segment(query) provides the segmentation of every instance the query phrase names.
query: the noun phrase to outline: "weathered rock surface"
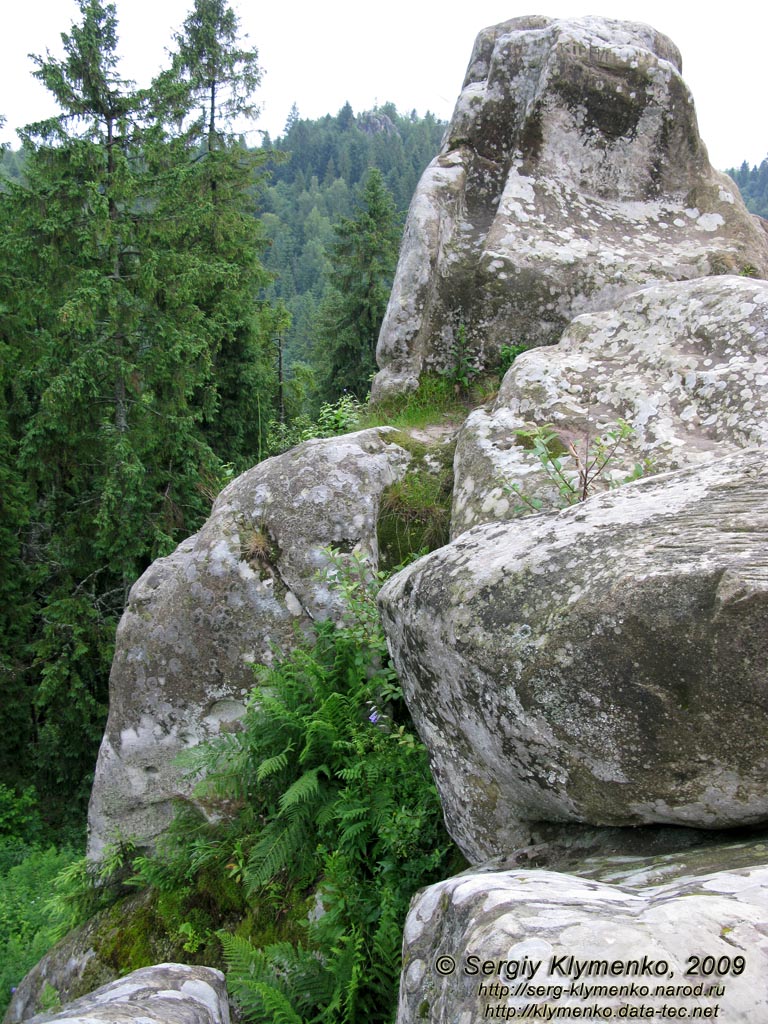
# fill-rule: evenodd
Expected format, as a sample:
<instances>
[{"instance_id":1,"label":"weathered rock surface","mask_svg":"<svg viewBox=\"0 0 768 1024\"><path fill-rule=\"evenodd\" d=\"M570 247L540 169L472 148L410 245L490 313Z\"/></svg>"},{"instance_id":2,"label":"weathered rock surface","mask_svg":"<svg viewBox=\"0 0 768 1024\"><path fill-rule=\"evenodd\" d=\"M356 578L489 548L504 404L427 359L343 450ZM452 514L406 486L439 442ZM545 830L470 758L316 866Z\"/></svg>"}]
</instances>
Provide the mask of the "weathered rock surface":
<instances>
[{"instance_id":1,"label":"weathered rock surface","mask_svg":"<svg viewBox=\"0 0 768 1024\"><path fill-rule=\"evenodd\" d=\"M55 989L64 1005L101 986L115 980L119 973L100 958L96 950L96 936L104 920L104 915L97 915L89 921L71 932L44 955L15 988L2 1024L17 1024L30 1018L44 1009L41 1000L46 987Z\"/></svg>"},{"instance_id":2,"label":"weathered rock surface","mask_svg":"<svg viewBox=\"0 0 768 1024\"><path fill-rule=\"evenodd\" d=\"M764 926L768 909L768 847L761 841L653 859L623 858L586 861L580 865L579 876L540 870L466 873L427 888L415 897L406 922L398 1024L451 1021L467 1024L490 1018L511 1020L515 1014L547 1019L549 1010L601 1007L604 1016L647 1019L667 1007L665 1017L694 1015L747 1024L768 1019L768 940Z\"/></svg>"},{"instance_id":3,"label":"weathered rock surface","mask_svg":"<svg viewBox=\"0 0 768 1024\"><path fill-rule=\"evenodd\" d=\"M482 525L402 571L379 594L384 624L412 714L430 755L449 830L470 861L476 863L519 846L519 822L554 822L620 826L659 823L715 828L768 821L768 466L762 451L748 450L706 466L634 483L558 513L538 514L517 522Z\"/></svg>"},{"instance_id":4,"label":"weathered rock surface","mask_svg":"<svg viewBox=\"0 0 768 1024\"><path fill-rule=\"evenodd\" d=\"M274 645L287 651L313 619L323 619L337 612L336 598L318 573L328 564L324 549L331 545L343 552L358 552L376 565L378 501L383 490L404 474L410 455L391 441L391 432L386 427L335 438L309 441L248 471L223 490L201 532L182 543L172 555L155 561L133 587L118 632L110 683L109 717L99 756L89 810L89 856L96 860L116 833L149 846L171 820L173 798L189 795L189 785L172 761L181 750L236 725L244 710L244 698L253 685L252 664L271 662Z\"/></svg>"},{"instance_id":5,"label":"weathered rock surface","mask_svg":"<svg viewBox=\"0 0 768 1024\"><path fill-rule=\"evenodd\" d=\"M459 324L466 327L470 357L479 366L496 365L502 344L553 344L574 315L612 307L621 297L645 283L747 271L767 276L768 241L758 222L746 210L732 180L712 170L699 135L692 98L681 76L681 58L673 42L648 26L596 18L563 21L538 16L514 19L479 33L459 99L439 155L426 170L412 202L392 294L379 339L374 398L414 387L422 371L452 365Z\"/></svg>"},{"instance_id":6,"label":"weathered rock surface","mask_svg":"<svg viewBox=\"0 0 768 1024\"><path fill-rule=\"evenodd\" d=\"M124 1022L136 1022L142 1024L229 1024L230 1018L224 977L221 972L212 968L177 964L161 964L138 970L120 980L112 982L55 1012L41 1014L28 1019L35 1024L57 1021L63 1024L120 1024Z\"/></svg>"},{"instance_id":7,"label":"weathered rock surface","mask_svg":"<svg viewBox=\"0 0 768 1024\"><path fill-rule=\"evenodd\" d=\"M158 909L159 894L154 890L146 890L120 899L71 931L55 944L19 982L12 995L2 1024L17 1024L47 1010L46 996L55 991L62 1005L66 1005L131 972L141 964L184 961L188 955L184 947L187 937L165 921Z\"/></svg>"},{"instance_id":8,"label":"weathered rock surface","mask_svg":"<svg viewBox=\"0 0 768 1024\"><path fill-rule=\"evenodd\" d=\"M529 511L510 487L514 486L547 509L563 504L552 480L518 430L552 424L565 447L572 442L583 459L588 440L626 420L635 432L595 484L596 491L627 477L634 464L650 460L653 473L709 461L750 445L765 445L768 433L768 282L728 276L646 287L630 295L612 309L575 318L557 345L522 353L505 376L499 395L490 409L477 409L469 416L458 438L451 530L454 537L476 524L507 519ZM560 458L567 476L576 480L575 460L566 454Z\"/></svg>"}]
</instances>

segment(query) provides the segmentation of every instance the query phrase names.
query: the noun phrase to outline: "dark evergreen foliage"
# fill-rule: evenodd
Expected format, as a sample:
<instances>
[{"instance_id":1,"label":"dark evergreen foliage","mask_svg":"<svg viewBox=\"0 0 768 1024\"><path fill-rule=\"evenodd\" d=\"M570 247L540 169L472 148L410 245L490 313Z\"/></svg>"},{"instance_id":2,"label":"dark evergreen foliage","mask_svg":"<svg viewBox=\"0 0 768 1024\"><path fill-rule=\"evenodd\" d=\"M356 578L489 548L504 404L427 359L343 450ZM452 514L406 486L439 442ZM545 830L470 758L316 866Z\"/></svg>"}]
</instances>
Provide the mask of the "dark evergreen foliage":
<instances>
[{"instance_id":1,"label":"dark evergreen foliage","mask_svg":"<svg viewBox=\"0 0 768 1024\"><path fill-rule=\"evenodd\" d=\"M363 401L369 392L371 376L376 372L375 350L380 328L387 305L399 247L400 228L393 201L377 168L371 168L365 181L357 209L353 217L341 219L335 228L335 238L330 250L331 267L327 275L329 285L320 308L316 326L316 351L325 364L323 395L335 400L347 391Z\"/></svg>"},{"instance_id":2,"label":"dark evergreen foliage","mask_svg":"<svg viewBox=\"0 0 768 1024\"><path fill-rule=\"evenodd\" d=\"M366 177L372 167L380 171L382 183L392 198L400 228L420 175L437 151L446 126L428 113L421 119L413 112L405 117L389 102L368 112L355 115L347 103L335 118L331 115L315 120L302 120L294 104L283 135L269 145L288 155L286 161L273 169L270 187L265 191L262 221L272 244L264 263L277 277L269 294L283 299L292 321L285 335L285 367L289 379L296 364L314 365L318 374L317 401L338 395L338 387L323 388L320 381L333 379L326 345L317 344L318 332L327 336L328 315L340 266L334 262L332 248L337 237L336 230L343 218L354 218L360 210ZM362 352L366 350L362 338L352 344ZM314 412L311 403L299 411Z\"/></svg>"},{"instance_id":3,"label":"dark evergreen foliage","mask_svg":"<svg viewBox=\"0 0 768 1024\"><path fill-rule=\"evenodd\" d=\"M758 166L750 167L745 160L738 169L732 168L726 171L738 186L747 207L751 212L768 219L768 157Z\"/></svg>"},{"instance_id":4,"label":"dark evergreen foliage","mask_svg":"<svg viewBox=\"0 0 768 1024\"><path fill-rule=\"evenodd\" d=\"M205 518L225 461L248 465L258 460L260 400L268 420L273 391L269 312L260 296L269 278L258 258L265 244L253 210L253 189L264 154L247 154L230 131L230 120L247 102L258 75L255 56L236 49L237 23L220 0L198 0L178 39L179 53L151 90L138 90L118 76L117 21L114 6L97 0L78 0L81 20L63 37L64 57L36 58L36 75L56 98L62 114L23 130L23 176L7 181L0 195L0 479L5 486L0 511L4 572L0 605L10 610L0 643L0 682L16 726L3 743L0 768L7 783L33 779L48 805L62 814L83 812L106 712L107 684L115 626L131 584L155 556L166 553Z\"/></svg>"}]
</instances>

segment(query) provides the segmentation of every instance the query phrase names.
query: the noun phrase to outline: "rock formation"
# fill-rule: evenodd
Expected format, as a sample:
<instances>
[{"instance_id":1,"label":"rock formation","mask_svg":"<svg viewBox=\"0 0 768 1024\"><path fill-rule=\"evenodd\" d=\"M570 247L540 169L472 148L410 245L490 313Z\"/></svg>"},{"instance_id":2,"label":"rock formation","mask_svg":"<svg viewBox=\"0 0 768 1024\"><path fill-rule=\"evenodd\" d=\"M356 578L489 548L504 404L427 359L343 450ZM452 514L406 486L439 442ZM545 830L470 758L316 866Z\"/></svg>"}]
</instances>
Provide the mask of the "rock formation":
<instances>
[{"instance_id":1,"label":"rock formation","mask_svg":"<svg viewBox=\"0 0 768 1024\"><path fill-rule=\"evenodd\" d=\"M521 821L623 826L658 823L714 828L768 821L768 468L762 451L749 450L699 468L640 481L560 512L477 527L393 577L379 593L384 625L412 715L427 746L450 833L472 863L519 847Z\"/></svg>"},{"instance_id":2,"label":"rock formation","mask_svg":"<svg viewBox=\"0 0 768 1024\"><path fill-rule=\"evenodd\" d=\"M404 963L397 1024L455 1021L465 1024L486 1019L549 1019L548 1010L573 1017L642 1019L698 1016L742 1024L768 1019L768 995L764 981L768 952L764 924L768 910L768 869L765 843L745 843L655 859L631 858L581 861L578 875L544 870L469 872L427 888L415 897L405 926Z\"/></svg>"},{"instance_id":3,"label":"rock formation","mask_svg":"<svg viewBox=\"0 0 768 1024\"><path fill-rule=\"evenodd\" d=\"M220 494L202 531L182 543L171 556L156 560L132 588L118 631L110 684L109 717L98 760L89 811L89 857L99 859L105 844L119 836L150 846L171 820L173 799L190 795L191 787L173 761L180 751L235 725L244 712L244 699L254 684L252 664L271 662L275 646L287 651L313 620L332 616L338 607L320 571L327 563L326 547L358 552L376 564L378 500L383 490L404 473L411 456L391 441L392 431L374 429L340 438L309 441L282 455L266 461L233 482Z\"/></svg>"},{"instance_id":4,"label":"rock formation","mask_svg":"<svg viewBox=\"0 0 768 1024\"><path fill-rule=\"evenodd\" d=\"M522 17L480 33L443 151L425 173L411 211L396 280L377 352L382 369L374 386L378 397L414 387L421 372L468 360L494 366L504 343L528 342L490 409L476 410L461 430L456 459L451 542L389 580L380 595L381 614L414 721L429 751L449 830L475 869L417 894L407 924L399 1022L511 1018L521 1007L584 1007L584 992L566 984L604 985L598 1004L627 1017L655 1016L659 1004L733 1022L766 1018L768 855L764 841L727 843L720 830L768 823L768 235L747 213L733 184L710 168L675 46L651 27L590 18L566 22ZM90 858L118 833L149 847L168 822L174 797L191 797L173 758L183 748L237 725L255 664L289 648L313 623L338 612L331 592L317 573L328 562L325 548L360 553L377 565L377 520L385 489L426 469L436 474L430 495L446 498L451 459L417 455L401 434L383 428L305 444L244 474L219 496L208 523L134 586L118 632L108 718L90 809ZM530 448L530 432L551 423L564 451L627 419L634 432L597 487L621 481L638 460L657 474L560 511L551 481ZM134 1007L138 1020L181 1008L179 992L202 985L137 979L151 998ZM115 990L133 998L136 975L49 1019L94 1020ZM514 487L542 502L545 512L516 519ZM652 1015L617 985L648 982ZM215 998L183 1021L227 1020ZM393 562L402 556L398 522L381 542ZM46 965L26 988L26 1006L38 990ZM691 977L692 956L716 965ZM389 515L404 495L388 495Z\"/></svg>"},{"instance_id":5,"label":"rock formation","mask_svg":"<svg viewBox=\"0 0 768 1024\"><path fill-rule=\"evenodd\" d=\"M681 76L681 58L672 41L646 25L591 18L563 21L538 16L513 19L479 34L457 105L440 153L425 172L411 206L395 282L379 340L374 397L414 388L422 371L447 369L458 359L470 359L478 366L498 365L501 345L525 343L531 346L554 343L574 315L609 308L641 284L727 273L767 274L768 240L754 217L747 212L732 181L712 169L699 136L692 98ZM467 352L457 353L459 325L466 327Z\"/></svg>"},{"instance_id":6,"label":"rock formation","mask_svg":"<svg viewBox=\"0 0 768 1024\"><path fill-rule=\"evenodd\" d=\"M223 974L216 969L175 964L161 964L138 970L122 979L110 983L55 1012L41 1014L29 1019L31 1024L46 1024L53 1021L63 1024L120 1024L131 1022L145 1024L230 1024L229 1008Z\"/></svg>"},{"instance_id":7,"label":"rock formation","mask_svg":"<svg viewBox=\"0 0 768 1024\"><path fill-rule=\"evenodd\" d=\"M594 484L594 491L623 481L639 463L656 473L706 462L751 445L765 445L768 434L768 282L727 276L651 286L629 295L610 310L580 316L571 323L557 345L522 353L506 375L494 404L471 412L460 434L456 453L452 519L452 537L479 523L505 520L530 511L513 488L548 508L562 507L561 495L533 450L525 430L552 424L560 445L562 467L570 480L578 478L573 458L567 454L566 445L573 443L583 461L593 439L626 420L634 432Z\"/></svg>"}]
</instances>

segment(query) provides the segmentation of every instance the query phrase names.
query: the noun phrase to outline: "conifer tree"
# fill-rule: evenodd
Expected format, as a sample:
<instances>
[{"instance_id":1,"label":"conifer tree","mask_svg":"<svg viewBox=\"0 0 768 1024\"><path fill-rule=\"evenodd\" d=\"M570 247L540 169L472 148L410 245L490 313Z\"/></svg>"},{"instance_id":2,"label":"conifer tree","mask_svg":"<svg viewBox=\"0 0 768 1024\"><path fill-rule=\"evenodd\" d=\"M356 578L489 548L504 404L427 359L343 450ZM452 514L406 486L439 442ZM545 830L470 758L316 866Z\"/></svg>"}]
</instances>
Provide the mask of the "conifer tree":
<instances>
[{"instance_id":1,"label":"conifer tree","mask_svg":"<svg viewBox=\"0 0 768 1024\"><path fill-rule=\"evenodd\" d=\"M218 0L199 0L186 23L175 64L149 91L139 91L118 76L116 8L99 0L78 0L80 20L63 38L64 58L36 57L36 75L57 99L62 114L24 129L25 181L8 184L0 196L0 339L14 374L7 414L0 408L0 460L15 458L23 481L9 508L33 605L15 649L24 656L7 685L27 688L38 780L43 792L85 798L106 711L107 680L115 625L132 583L148 563L197 527L221 476L221 459L258 455L258 425L253 403L273 400L269 387L276 371L257 292L267 279L258 257L262 246L253 209L254 167L227 133L229 115L250 109L244 101L259 80L254 55L243 60L234 46L236 20ZM196 115L201 96L205 101L205 117ZM214 21L194 19L213 10Z\"/></svg>"},{"instance_id":2,"label":"conifer tree","mask_svg":"<svg viewBox=\"0 0 768 1024\"><path fill-rule=\"evenodd\" d=\"M246 119L253 119L259 111L252 99L261 77L256 50L241 47L238 20L225 0L197 0L178 35L170 72L156 83L155 96L167 97L168 131L176 125L169 178L175 181L186 215L179 221L183 235L173 245L199 255L208 280L196 299L205 321L214 384L203 407L203 430L206 440L222 459L243 470L258 460L276 390L276 370L271 357L271 314L263 293L270 279L260 260L267 243L255 215L256 193L263 180L265 162L274 155L269 150L245 148L237 131ZM172 196L168 187L163 200Z\"/></svg>"},{"instance_id":3,"label":"conifer tree","mask_svg":"<svg viewBox=\"0 0 768 1024\"><path fill-rule=\"evenodd\" d=\"M393 200L378 169L373 167L366 177L356 216L342 219L335 229L336 236L330 255L332 266L329 279L332 289L326 296L319 314L318 346L327 376L326 392L329 398L336 398L347 390L363 400L370 389L370 379L376 370L375 351L379 332L388 301L398 250L401 228Z\"/></svg>"}]
</instances>

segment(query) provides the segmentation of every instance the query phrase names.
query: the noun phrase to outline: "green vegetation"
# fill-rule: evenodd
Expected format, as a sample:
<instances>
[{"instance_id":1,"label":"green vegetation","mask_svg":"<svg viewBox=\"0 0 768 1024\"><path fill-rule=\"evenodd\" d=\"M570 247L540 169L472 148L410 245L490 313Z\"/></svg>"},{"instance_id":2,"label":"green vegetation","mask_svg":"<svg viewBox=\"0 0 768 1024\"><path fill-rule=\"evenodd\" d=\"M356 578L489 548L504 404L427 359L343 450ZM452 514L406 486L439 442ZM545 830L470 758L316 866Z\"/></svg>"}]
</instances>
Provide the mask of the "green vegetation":
<instances>
[{"instance_id":1,"label":"green vegetation","mask_svg":"<svg viewBox=\"0 0 768 1024\"><path fill-rule=\"evenodd\" d=\"M268 279L259 257L265 244L250 207L265 155L246 153L229 130L230 118L249 110L248 98L259 77L254 55L237 48L235 18L220 0L198 0L177 39L170 67L144 92L119 78L116 9L97 0L79 0L80 20L64 38L64 57L36 58L36 75L60 104L61 115L23 129L24 175L0 191L0 476L7 484L0 520L5 539L1 605L10 617L0 642L0 679L14 722L0 753L0 777L10 784L33 778L56 828L83 815L106 711L107 683L115 626L131 584L154 557L168 552L207 515L207 490L217 490L225 460L242 467L259 447L259 409L270 402L274 378L263 338L271 319L254 299ZM195 111L205 101L205 120Z\"/></svg>"},{"instance_id":2,"label":"green vegetation","mask_svg":"<svg viewBox=\"0 0 768 1024\"><path fill-rule=\"evenodd\" d=\"M527 350L528 346L524 344L507 344L500 347L500 372L503 376L512 365L517 357Z\"/></svg>"},{"instance_id":3,"label":"green vegetation","mask_svg":"<svg viewBox=\"0 0 768 1024\"><path fill-rule=\"evenodd\" d=\"M2 153L4 180L0 191L0 681L8 725L0 753L0 781L18 791L32 780L52 836L82 823L107 708L107 683L115 628L131 585L151 561L200 527L216 494L234 474L311 436L331 436L363 425L375 340L390 288L402 218L418 176L436 149L443 127L431 117L401 116L390 104L356 116L348 105L336 116L306 122L294 110L282 137L250 150L232 130L233 119L252 115L261 72L255 52L239 41L237 19L225 0L193 0L165 68L147 90L120 79L117 10L103 0L78 0L78 21L63 38L63 55L36 58L36 74L60 105L60 115L22 130L22 150Z\"/></svg>"},{"instance_id":4,"label":"green vegetation","mask_svg":"<svg viewBox=\"0 0 768 1024\"><path fill-rule=\"evenodd\" d=\"M498 390L499 379L497 374L479 374L474 377L466 395L457 394L455 386L449 375L422 374L416 391L396 395L362 408L359 419L360 427L390 425L401 429L420 428L438 424L459 426L472 408L490 400Z\"/></svg>"},{"instance_id":5,"label":"green vegetation","mask_svg":"<svg viewBox=\"0 0 768 1024\"><path fill-rule=\"evenodd\" d=\"M274 140L264 138L265 151L282 153L288 158L273 167L269 186L263 194L261 222L272 243L265 257L265 265L276 277L267 294L283 301L292 321L283 338L288 378L293 381L297 366L312 367L323 377L322 353L316 345L316 321L328 295L333 292L335 228L344 218L356 219L365 205L362 195L371 167L380 172L384 203L393 202L400 227L421 173L437 151L445 125L431 116L400 115L390 103L356 115L348 103L335 115L312 120L302 119L294 108L282 136ZM336 398L336 394L323 393L322 399Z\"/></svg>"},{"instance_id":6,"label":"green vegetation","mask_svg":"<svg viewBox=\"0 0 768 1024\"><path fill-rule=\"evenodd\" d=\"M426 553L448 543L453 486L453 460L456 442L428 444L418 441L403 431L391 435L391 440L411 453L411 461L403 478L389 486L382 494L377 527L380 567L393 569L411 559L414 553Z\"/></svg>"},{"instance_id":7,"label":"green vegetation","mask_svg":"<svg viewBox=\"0 0 768 1024\"><path fill-rule=\"evenodd\" d=\"M370 389L370 382L377 369L375 353L379 332L386 309L397 257L401 232L393 200L378 169L372 168L366 176L358 208L354 217L342 219L334 230L335 238L330 252L331 268L328 274L329 286L318 311L316 344L327 362L323 391L334 398L350 390L358 399L365 399Z\"/></svg>"},{"instance_id":8,"label":"green vegetation","mask_svg":"<svg viewBox=\"0 0 768 1024\"><path fill-rule=\"evenodd\" d=\"M242 731L226 735L188 754L190 772L206 771L195 797L206 816L187 807L178 817L158 856L135 860L136 883L153 885L166 901L159 913L196 915L176 924L191 953L206 943L208 961L215 960L214 937L220 944L229 970L228 983L248 1020L259 1021L276 1012L285 1020L339 1022L392 1020L395 1008L402 926L414 890L458 869L462 862L443 829L441 809L429 770L427 752L414 733L388 653L374 598L384 574L373 574L362 560L331 555L329 582L343 600L346 612L341 626L318 622L314 638L269 668L260 666Z\"/></svg>"},{"instance_id":9,"label":"green vegetation","mask_svg":"<svg viewBox=\"0 0 768 1024\"><path fill-rule=\"evenodd\" d=\"M609 486L618 486L639 478L652 469L650 460L636 463L631 473L618 480L608 479L611 467L626 451L627 444L635 434L629 422L620 419L616 426L595 437L588 433L579 439L568 438L564 440L553 425L548 424L533 428L521 428L515 432L521 444L534 452L545 472L557 489L562 507L585 501L592 495L599 480L607 480ZM504 484L504 491L520 497L521 503L513 511L517 515L538 511L542 508L542 501L523 492L518 483ZM570 465L564 465L563 457L570 458Z\"/></svg>"},{"instance_id":10,"label":"green vegetation","mask_svg":"<svg viewBox=\"0 0 768 1024\"><path fill-rule=\"evenodd\" d=\"M222 811L217 824L193 807L184 808L159 857L138 861L127 838L107 856L101 878L91 878L81 853L86 802L107 709L107 685L116 625L131 586L148 564L198 528L220 488L236 473L309 437L338 434L389 420L406 427L456 420L472 397L443 378L426 379L415 394L374 409L366 403L380 322L388 299L404 214L419 176L439 144L443 126L430 116L402 116L390 105L306 122L294 110L282 137L250 150L233 130L234 120L252 115L261 72L256 51L243 45L227 0L193 0L163 70L147 89L120 77L117 11L104 0L77 0L77 21L63 37L61 54L35 58L35 74L59 104L59 115L21 130L22 149L3 153L0 204L0 684L8 726L0 750L0 1003L54 941L95 914L95 961L82 980L85 992L110 976L166 959L231 966L232 984L256 1020L290 1002L299 1020L390 1019L396 994L402 923L412 891L454 869L456 855L445 833L425 751L413 732L375 615L373 594L378 583L357 563L354 576L336 575L350 612L343 628L320 625L312 642L263 673L242 737L209 750L212 787L199 797ZM422 485L415 469L387 496L381 526L388 565L446 539L452 453L443 448ZM244 541L244 557L268 570L272 551L256 528ZM418 466L432 465L429 450L403 436ZM42 996L46 1008L57 1008L61 996L50 984Z\"/></svg>"},{"instance_id":11,"label":"green vegetation","mask_svg":"<svg viewBox=\"0 0 768 1024\"><path fill-rule=\"evenodd\" d=\"M466 328L462 322L457 329L449 353L449 365L444 374L453 387L457 397L466 397L469 390L470 384L477 374L477 370L472 361Z\"/></svg>"},{"instance_id":12,"label":"green vegetation","mask_svg":"<svg viewBox=\"0 0 768 1024\"><path fill-rule=\"evenodd\" d=\"M58 850L43 843L44 824L37 809L36 795L31 788L18 795L0 783L0 1013L4 1012L14 987L61 935L61 918L53 904L65 883L67 873L79 860L77 852L68 846Z\"/></svg>"},{"instance_id":13,"label":"green vegetation","mask_svg":"<svg viewBox=\"0 0 768 1024\"><path fill-rule=\"evenodd\" d=\"M78 858L72 849L29 848L17 863L13 863L0 870L0 1012L4 1012L14 987L59 937L56 923L52 921L46 894L58 875ZM8 852L0 846L0 858Z\"/></svg>"},{"instance_id":14,"label":"green vegetation","mask_svg":"<svg viewBox=\"0 0 768 1024\"><path fill-rule=\"evenodd\" d=\"M737 184L747 207L753 213L768 219L768 157L758 166L750 167L745 160L738 169L732 168L726 172Z\"/></svg>"}]
</instances>

